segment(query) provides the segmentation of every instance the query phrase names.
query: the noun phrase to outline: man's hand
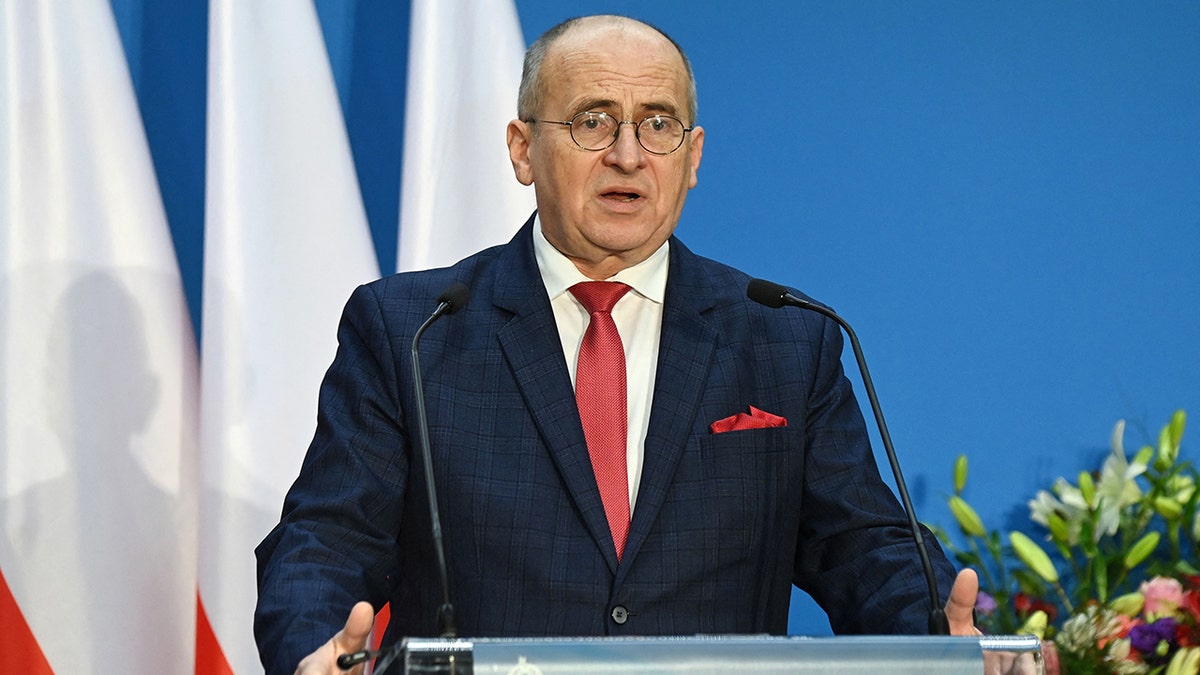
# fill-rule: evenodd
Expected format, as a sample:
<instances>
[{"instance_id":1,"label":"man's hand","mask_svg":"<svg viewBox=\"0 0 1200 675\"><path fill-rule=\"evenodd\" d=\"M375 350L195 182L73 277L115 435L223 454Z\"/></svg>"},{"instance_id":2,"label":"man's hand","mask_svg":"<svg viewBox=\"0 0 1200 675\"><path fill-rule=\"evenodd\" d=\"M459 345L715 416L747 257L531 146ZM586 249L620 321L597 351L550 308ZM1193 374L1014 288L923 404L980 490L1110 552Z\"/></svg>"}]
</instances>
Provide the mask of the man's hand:
<instances>
[{"instance_id":1,"label":"man's hand","mask_svg":"<svg viewBox=\"0 0 1200 675\"><path fill-rule=\"evenodd\" d=\"M979 590L978 576L974 570L967 568L958 573L945 609L952 636L979 636L983 633L974 625L974 611ZM1029 675L1039 672L1034 656L1028 653L1018 654L988 651L983 654L985 675Z\"/></svg>"},{"instance_id":2,"label":"man's hand","mask_svg":"<svg viewBox=\"0 0 1200 675\"><path fill-rule=\"evenodd\" d=\"M949 599L945 607L945 612L949 624L951 636L978 636L983 634L974 624L974 614L979 588L978 576L974 570L967 568L959 572L953 585Z\"/></svg>"},{"instance_id":3,"label":"man's hand","mask_svg":"<svg viewBox=\"0 0 1200 675\"><path fill-rule=\"evenodd\" d=\"M359 665L350 671L342 671L337 665L336 660L338 656L363 650L366 646L367 640L372 628L374 619L374 610L370 603L358 602L352 609L344 627L327 642L314 652L303 659L296 668L295 675L341 675L346 672L356 675L363 673L364 665Z\"/></svg>"}]
</instances>

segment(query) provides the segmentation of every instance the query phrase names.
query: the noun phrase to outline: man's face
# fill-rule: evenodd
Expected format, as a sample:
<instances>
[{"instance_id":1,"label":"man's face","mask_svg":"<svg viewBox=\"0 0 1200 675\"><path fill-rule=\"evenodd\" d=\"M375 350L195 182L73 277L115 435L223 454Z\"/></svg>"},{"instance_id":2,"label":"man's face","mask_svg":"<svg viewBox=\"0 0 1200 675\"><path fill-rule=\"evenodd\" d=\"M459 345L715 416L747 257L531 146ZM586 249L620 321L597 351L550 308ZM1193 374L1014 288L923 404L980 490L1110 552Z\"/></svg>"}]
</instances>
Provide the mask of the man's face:
<instances>
[{"instance_id":1,"label":"man's face","mask_svg":"<svg viewBox=\"0 0 1200 675\"><path fill-rule=\"evenodd\" d=\"M508 143L517 179L527 185L533 183L543 231L549 242L574 261L577 267L590 278L603 279L646 259L670 236L679 219L688 190L696 184L704 133L700 127L685 135L682 147L667 156L648 153L638 142L633 125L622 125L616 143L602 151L588 151L575 144L566 126L515 121L509 124ZM687 125L694 123L687 108L689 83L682 60L674 46L651 29L636 24L629 27L585 26L563 36L551 46L542 68L543 110L534 111L538 119L567 121L583 111L605 112L622 121L638 122L654 113L676 116Z\"/></svg>"}]
</instances>

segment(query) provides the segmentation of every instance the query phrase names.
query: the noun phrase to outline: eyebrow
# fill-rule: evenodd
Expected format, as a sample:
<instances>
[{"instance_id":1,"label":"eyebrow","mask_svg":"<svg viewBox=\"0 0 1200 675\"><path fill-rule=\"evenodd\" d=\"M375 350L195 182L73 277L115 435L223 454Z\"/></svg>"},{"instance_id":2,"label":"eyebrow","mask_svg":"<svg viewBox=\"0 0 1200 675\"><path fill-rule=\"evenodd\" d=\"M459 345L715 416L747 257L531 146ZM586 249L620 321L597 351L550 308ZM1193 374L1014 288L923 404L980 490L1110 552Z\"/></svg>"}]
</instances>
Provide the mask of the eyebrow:
<instances>
[{"instance_id":1,"label":"eyebrow","mask_svg":"<svg viewBox=\"0 0 1200 675\"><path fill-rule=\"evenodd\" d=\"M611 110L620 106L616 101L609 99L590 99L585 101L573 110L572 114L578 114L582 112L597 110L602 111ZM652 114L657 113L676 115L677 111L676 107L667 103L659 102L653 102L638 106L639 111Z\"/></svg>"}]
</instances>

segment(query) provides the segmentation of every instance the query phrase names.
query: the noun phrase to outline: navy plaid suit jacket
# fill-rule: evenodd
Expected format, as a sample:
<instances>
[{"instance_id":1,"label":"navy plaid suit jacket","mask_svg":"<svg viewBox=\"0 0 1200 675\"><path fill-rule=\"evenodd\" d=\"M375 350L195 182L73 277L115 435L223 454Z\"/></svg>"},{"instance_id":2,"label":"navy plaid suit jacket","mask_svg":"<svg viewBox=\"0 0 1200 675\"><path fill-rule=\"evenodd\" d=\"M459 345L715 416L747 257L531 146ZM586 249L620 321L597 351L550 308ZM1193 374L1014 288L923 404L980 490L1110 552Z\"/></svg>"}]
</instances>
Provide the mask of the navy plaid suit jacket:
<instances>
[{"instance_id":1,"label":"navy plaid suit jacket","mask_svg":"<svg viewBox=\"0 0 1200 675\"><path fill-rule=\"evenodd\" d=\"M276 527L259 547L259 601L254 629L267 670L290 673L298 660L340 629L354 601L391 602L389 637L431 635L440 598L414 414L409 350L413 334L434 308L436 296L454 280L472 289L465 309L436 323L423 338L422 360L436 476L460 633L469 636L786 633L792 583L814 596L838 633L924 633L928 606L922 573L902 510L877 473L860 410L840 366L841 335L836 325L814 312L769 310L746 300L747 275L694 254L672 238L658 367L641 483L624 557L618 565L588 454L553 314L534 259L531 219L509 244L486 250L449 268L391 276L358 288L348 302L338 333L340 349L321 387L317 432ZM787 427L710 434L709 424L752 406L787 418ZM954 570L932 543L945 596ZM627 612L622 623L612 617L618 605Z\"/></svg>"}]
</instances>

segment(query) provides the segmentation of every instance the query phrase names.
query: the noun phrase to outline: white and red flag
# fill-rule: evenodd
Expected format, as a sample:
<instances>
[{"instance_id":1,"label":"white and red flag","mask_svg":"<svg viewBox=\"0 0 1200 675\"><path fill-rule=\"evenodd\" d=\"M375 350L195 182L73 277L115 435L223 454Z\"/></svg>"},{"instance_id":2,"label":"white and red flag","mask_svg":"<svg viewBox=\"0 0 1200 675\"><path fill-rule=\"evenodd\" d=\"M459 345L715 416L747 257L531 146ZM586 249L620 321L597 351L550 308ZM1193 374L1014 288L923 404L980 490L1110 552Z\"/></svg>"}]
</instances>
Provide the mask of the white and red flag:
<instances>
[{"instance_id":1,"label":"white and red flag","mask_svg":"<svg viewBox=\"0 0 1200 675\"><path fill-rule=\"evenodd\" d=\"M400 207L400 223L397 268L402 271L444 266L491 245L507 242L534 209L533 191L515 179L505 143L507 122L516 117L517 92L525 48L514 0L412 0Z\"/></svg>"},{"instance_id":2,"label":"white and red flag","mask_svg":"<svg viewBox=\"0 0 1200 675\"><path fill-rule=\"evenodd\" d=\"M212 0L210 4L201 427L200 626L197 672L261 673L251 629L256 592L254 548L278 520L284 495L294 478L315 429L318 386L336 351L336 329L342 308L355 287L379 275L331 69L313 3L290 0Z\"/></svg>"},{"instance_id":3,"label":"white and red flag","mask_svg":"<svg viewBox=\"0 0 1200 675\"><path fill-rule=\"evenodd\" d=\"M197 355L172 243L130 77L108 0L11 1L0 6L0 287L0 541L0 673L191 673L195 631Z\"/></svg>"}]
</instances>

